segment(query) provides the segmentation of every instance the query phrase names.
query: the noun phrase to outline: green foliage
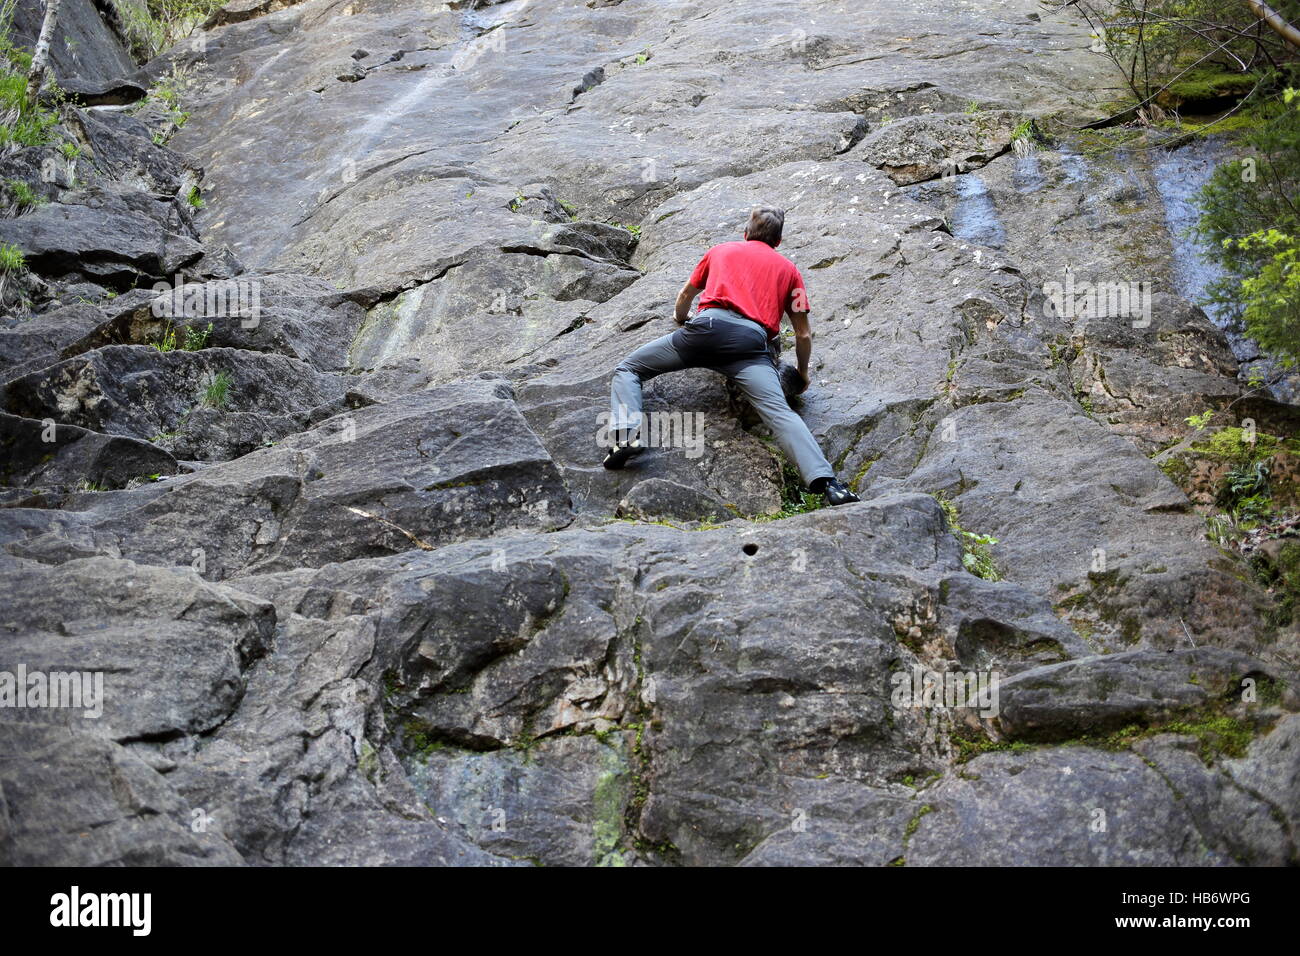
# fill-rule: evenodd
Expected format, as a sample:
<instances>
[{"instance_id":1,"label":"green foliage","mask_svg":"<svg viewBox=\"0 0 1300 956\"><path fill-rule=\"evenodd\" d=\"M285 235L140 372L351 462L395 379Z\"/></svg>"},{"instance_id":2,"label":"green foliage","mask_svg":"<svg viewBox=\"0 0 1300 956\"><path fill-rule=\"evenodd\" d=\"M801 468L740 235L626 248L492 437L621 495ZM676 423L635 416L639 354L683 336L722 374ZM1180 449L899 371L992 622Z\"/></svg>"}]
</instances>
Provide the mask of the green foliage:
<instances>
[{"instance_id":1,"label":"green foliage","mask_svg":"<svg viewBox=\"0 0 1300 956\"><path fill-rule=\"evenodd\" d=\"M1277 356L1283 366L1292 368L1300 358L1300 233L1291 236L1273 228L1244 237L1235 242L1235 250L1248 257L1260 260L1258 275L1241 279L1239 290L1242 317L1248 333L1267 351ZM1232 240L1225 240L1225 248L1233 249Z\"/></svg>"},{"instance_id":2,"label":"green foliage","mask_svg":"<svg viewBox=\"0 0 1300 956\"><path fill-rule=\"evenodd\" d=\"M187 196L186 200L189 206L196 210L202 210L205 206L205 201L201 198L201 193L198 186L193 186Z\"/></svg>"},{"instance_id":3,"label":"green foliage","mask_svg":"<svg viewBox=\"0 0 1300 956\"><path fill-rule=\"evenodd\" d=\"M207 347L213 330L213 323L209 322L205 330L199 330L195 328L186 328L182 350L191 352L198 351Z\"/></svg>"},{"instance_id":4,"label":"green foliage","mask_svg":"<svg viewBox=\"0 0 1300 956\"><path fill-rule=\"evenodd\" d=\"M133 106L133 112L143 115L146 119L153 118L161 119L170 125L166 131L156 131L151 138L156 145L163 146L171 134L183 127L191 115L182 108L183 94L190 80L188 71L178 66L173 66L171 72L157 80L146 98Z\"/></svg>"},{"instance_id":5,"label":"green foliage","mask_svg":"<svg viewBox=\"0 0 1300 956\"><path fill-rule=\"evenodd\" d=\"M1029 118L1022 121L1013 129L1011 139L1013 147L1019 156L1034 151L1040 145L1044 143L1044 138L1033 119Z\"/></svg>"},{"instance_id":6,"label":"green foliage","mask_svg":"<svg viewBox=\"0 0 1300 956\"><path fill-rule=\"evenodd\" d=\"M218 373L205 389L203 403L213 408L223 408L227 402L229 390L232 383L232 378L228 372L224 371Z\"/></svg>"},{"instance_id":7,"label":"green foliage","mask_svg":"<svg viewBox=\"0 0 1300 956\"><path fill-rule=\"evenodd\" d=\"M1273 455L1284 444L1278 437L1262 432L1248 432L1237 426L1228 426L1218 430L1207 440L1195 443L1191 449L1197 453L1210 458L1238 463L1250 463Z\"/></svg>"},{"instance_id":8,"label":"green foliage","mask_svg":"<svg viewBox=\"0 0 1300 956\"><path fill-rule=\"evenodd\" d=\"M442 749L445 745L432 736L432 732L428 725L412 717L403 726L404 741L411 755L426 762L435 751Z\"/></svg>"},{"instance_id":9,"label":"green foliage","mask_svg":"<svg viewBox=\"0 0 1300 956\"><path fill-rule=\"evenodd\" d=\"M1076 738L1051 741L1051 745L1077 745L1118 752L1131 749L1136 743L1161 734L1177 734L1195 738L1198 744L1198 757L1209 767L1220 758L1239 758L1245 755L1256 732L1251 722L1223 712L1221 706L1214 706L1204 712L1174 720L1154 722L1148 725L1132 724L1111 732L1085 733ZM949 738L956 752L955 763L962 764L981 754L1001 751L1021 753L1049 745L1046 741L1036 744L1023 741L994 741L986 737L967 738L955 734ZM1281 690L1270 681L1266 687L1261 687L1261 696L1280 697Z\"/></svg>"},{"instance_id":10,"label":"green foliage","mask_svg":"<svg viewBox=\"0 0 1300 956\"><path fill-rule=\"evenodd\" d=\"M1208 439L1194 443L1189 450L1197 457L1230 466L1216 489L1214 502L1219 510L1206 516L1206 538L1228 553L1243 553L1243 544L1291 534L1296 519L1285 503L1296 493L1287 479L1289 464L1280 464L1276 482L1272 470L1278 461L1287 462L1300 452L1300 443L1295 439L1246 430L1234 426L1219 429ZM1282 625L1291 621L1292 607L1300 593L1288 577L1275 595L1279 605L1274 613ZM1258 564L1258 553L1249 560L1255 573L1270 589L1276 584L1274 571L1265 562ZM1176 481L1188 475L1184 473L1170 476ZM1182 457L1169 459L1186 463Z\"/></svg>"},{"instance_id":11,"label":"green foliage","mask_svg":"<svg viewBox=\"0 0 1300 956\"><path fill-rule=\"evenodd\" d=\"M919 827L921 819L926 815L934 811L935 807L930 804L922 805L909 821L905 829L905 838L909 838L914 835Z\"/></svg>"},{"instance_id":12,"label":"green foliage","mask_svg":"<svg viewBox=\"0 0 1300 956\"><path fill-rule=\"evenodd\" d=\"M1266 521L1273 515L1274 509L1269 487L1269 467L1267 461L1255 461L1238 465L1229 471L1225 476L1216 496L1216 504L1231 516L1235 530L1247 530L1262 521Z\"/></svg>"},{"instance_id":13,"label":"green foliage","mask_svg":"<svg viewBox=\"0 0 1300 956\"><path fill-rule=\"evenodd\" d=\"M1212 419L1215 413L1213 410L1207 410L1202 413L1185 418L1186 423L1194 428L1199 429L1206 427Z\"/></svg>"},{"instance_id":14,"label":"green foliage","mask_svg":"<svg viewBox=\"0 0 1300 956\"><path fill-rule=\"evenodd\" d=\"M1198 753L1203 763L1210 765L1219 756L1237 759L1244 757L1254 734L1250 725L1244 721L1225 715L1217 715L1194 721L1180 721L1172 723L1163 728L1165 732L1181 734L1195 737L1199 743Z\"/></svg>"},{"instance_id":15,"label":"green foliage","mask_svg":"<svg viewBox=\"0 0 1300 956\"><path fill-rule=\"evenodd\" d=\"M774 521L817 510L825 505L824 497L805 490L800 475L793 465L782 456L782 508L775 514L754 519L762 521Z\"/></svg>"},{"instance_id":16,"label":"green foliage","mask_svg":"<svg viewBox=\"0 0 1300 956\"><path fill-rule=\"evenodd\" d=\"M942 493L935 496L942 509L950 531L962 547L963 551L962 564L965 569L976 576L992 581L999 581L1003 577L994 562L991 549L998 544L998 539L991 536L968 531L960 525L958 511L955 504Z\"/></svg>"},{"instance_id":17,"label":"green foliage","mask_svg":"<svg viewBox=\"0 0 1300 956\"><path fill-rule=\"evenodd\" d=\"M26 78L22 74L0 70L0 113L6 118L0 124L0 148L14 149L24 147L45 145L53 139L52 129L59 121L55 113L41 106L29 104L26 99Z\"/></svg>"},{"instance_id":18,"label":"green foliage","mask_svg":"<svg viewBox=\"0 0 1300 956\"><path fill-rule=\"evenodd\" d=\"M970 759L985 753L1002 752L1022 753L1034 749L1031 744L1021 741L995 741L985 736L978 736L972 739L954 733L949 739L955 751L955 762L959 764L967 763Z\"/></svg>"},{"instance_id":19,"label":"green foliage","mask_svg":"<svg viewBox=\"0 0 1300 956\"><path fill-rule=\"evenodd\" d=\"M785 498L781 509L773 515L765 516L764 520L778 520L818 510L824 506L825 502L823 497L807 491L799 491L796 498Z\"/></svg>"},{"instance_id":20,"label":"green foliage","mask_svg":"<svg viewBox=\"0 0 1300 956\"><path fill-rule=\"evenodd\" d=\"M26 268L25 256L18 246L8 243L0 243L0 274L8 275L22 273Z\"/></svg>"},{"instance_id":21,"label":"green foliage","mask_svg":"<svg viewBox=\"0 0 1300 956\"><path fill-rule=\"evenodd\" d=\"M1289 87L1261 108L1262 121L1244 134L1244 147L1252 154L1219 166L1200 196L1201 217L1196 232L1213 260L1223 269L1223 278L1210 286L1205 304L1216 304L1244 324L1248 334L1288 368L1300 361L1300 201L1300 91ZM1297 72L1293 61L1289 73Z\"/></svg>"},{"instance_id":22,"label":"green foliage","mask_svg":"<svg viewBox=\"0 0 1300 956\"><path fill-rule=\"evenodd\" d=\"M1211 66L1191 69L1169 83L1156 97L1161 106L1172 108L1211 110L1217 105L1228 105L1249 95L1261 81L1262 76Z\"/></svg>"},{"instance_id":23,"label":"green foliage","mask_svg":"<svg viewBox=\"0 0 1300 956\"><path fill-rule=\"evenodd\" d=\"M1300 600L1300 538L1292 538L1280 544L1275 555L1258 552L1252 557L1250 564L1259 581L1270 590L1276 602L1274 620L1281 627L1292 625ZM1274 687L1266 689L1261 687L1261 702L1277 703L1282 688Z\"/></svg>"},{"instance_id":24,"label":"green foliage","mask_svg":"<svg viewBox=\"0 0 1300 956\"><path fill-rule=\"evenodd\" d=\"M1252 155L1220 165L1200 195L1201 218L1195 231L1207 248L1207 255L1221 267L1225 276L1210 287L1208 302L1222 306L1228 314L1244 322L1247 332L1288 368L1300 361L1300 200L1300 94L1288 88L1282 105L1269 122L1249 132L1244 141Z\"/></svg>"},{"instance_id":25,"label":"green foliage","mask_svg":"<svg viewBox=\"0 0 1300 956\"><path fill-rule=\"evenodd\" d=\"M3 183L3 189L6 202L16 213L22 213L44 203L44 199L34 192L28 184L21 180L10 178Z\"/></svg>"},{"instance_id":26,"label":"green foliage","mask_svg":"<svg viewBox=\"0 0 1300 956\"><path fill-rule=\"evenodd\" d=\"M1086 0L1077 6L1094 28L1094 51L1111 59L1122 71L1130 88L1141 103L1158 102L1165 108L1211 109L1249 92L1258 83L1267 86L1270 70L1295 58L1282 39L1260 25L1246 3L1209 0ZM1300 13L1299 0L1270 0L1272 6L1286 19L1294 22Z\"/></svg>"},{"instance_id":27,"label":"green foliage","mask_svg":"<svg viewBox=\"0 0 1300 956\"><path fill-rule=\"evenodd\" d=\"M26 93L28 71L31 65L31 55L14 44L11 38L11 20L14 0L0 0L0 155L24 147L47 145L54 140L53 129L59 119L54 111L28 101Z\"/></svg>"},{"instance_id":28,"label":"green foliage","mask_svg":"<svg viewBox=\"0 0 1300 956\"><path fill-rule=\"evenodd\" d=\"M177 41L188 36L214 12L222 7L227 0L112 0L126 31L134 55L141 61L146 61L165 51Z\"/></svg>"},{"instance_id":29,"label":"green foliage","mask_svg":"<svg viewBox=\"0 0 1300 956\"><path fill-rule=\"evenodd\" d=\"M1239 465L1228 472L1216 498L1216 504L1226 509L1234 509L1241 503L1257 497L1268 490L1269 470L1267 462L1263 460Z\"/></svg>"},{"instance_id":30,"label":"green foliage","mask_svg":"<svg viewBox=\"0 0 1300 956\"><path fill-rule=\"evenodd\" d=\"M7 297L12 298L7 287L13 282L17 287L17 300L25 309L29 304L23 290L22 278L27 268L24 254L18 246L8 243L0 242L0 306L4 305Z\"/></svg>"},{"instance_id":31,"label":"green foliage","mask_svg":"<svg viewBox=\"0 0 1300 956\"><path fill-rule=\"evenodd\" d=\"M177 338L175 329L169 325L161 334L158 338L148 343L160 352L169 352L175 350L177 346Z\"/></svg>"}]
</instances>

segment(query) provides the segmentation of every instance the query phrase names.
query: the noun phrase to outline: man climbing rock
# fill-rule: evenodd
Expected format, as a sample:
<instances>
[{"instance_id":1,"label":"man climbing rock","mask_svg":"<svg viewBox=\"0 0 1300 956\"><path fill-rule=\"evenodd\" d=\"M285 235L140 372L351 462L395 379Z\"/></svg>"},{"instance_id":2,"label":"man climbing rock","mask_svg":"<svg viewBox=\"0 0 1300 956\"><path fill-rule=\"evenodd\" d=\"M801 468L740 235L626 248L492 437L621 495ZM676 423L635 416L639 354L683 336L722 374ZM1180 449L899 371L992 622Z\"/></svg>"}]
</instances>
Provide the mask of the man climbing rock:
<instances>
[{"instance_id":1,"label":"man climbing rock","mask_svg":"<svg viewBox=\"0 0 1300 956\"><path fill-rule=\"evenodd\" d=\"M700 261L676 300L675 320L682 328L640 347L619 365L612 380L610 434L615 442L603 462L606 469L619 469L646 449L639 437L643 414L642 383L661 374L698 366L713 369L736 381L812 492L823 495L828 505L839 505L861 500L838 479L803 420L790 408L778 374L774 348L783 314L788 314L795 332L798 382L795 394L807 389L812 337L808 319L808 299L802 276L791 261L776 251L783 236L784 210L762 206L752 211L742 241L725 242L710 249ZM700 311L689 319L690 307L701 293Z\"/></svg>"}]
</instances>

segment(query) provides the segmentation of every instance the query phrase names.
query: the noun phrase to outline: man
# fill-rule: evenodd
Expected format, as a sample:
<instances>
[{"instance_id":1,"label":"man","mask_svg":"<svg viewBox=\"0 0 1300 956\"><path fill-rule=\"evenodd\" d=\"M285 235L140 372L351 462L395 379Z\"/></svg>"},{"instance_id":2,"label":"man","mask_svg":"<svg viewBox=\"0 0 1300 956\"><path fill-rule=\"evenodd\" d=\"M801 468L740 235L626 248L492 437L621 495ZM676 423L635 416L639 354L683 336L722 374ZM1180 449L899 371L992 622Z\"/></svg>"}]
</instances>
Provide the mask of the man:
<instances>
[{"instance_id":1,"label":"man","mask_svg":"<svg viewBox=\"0 0 1300 956\"><path fill-rule=\"evenodd\" d=\"M809 327L807 294L802 277L792 262L776 251L782 239L785 211L767 206L753 209L742 240L716 245L704 255L676 300L675 319L681 328L636 350L616 368L611 388L610 433L615 443L604 460L606 469L618 469L646 449L637 436L642 422L642 383L660 374L695 367L711 368L736 381L812 492L823 495L828 505L840 505L861 500L838 479L803 420L791 410L780 383L774 351L783 314L788 314L795 332L800 393L808 387L812 335ZM699 313L689 319L690 307L702 292Z\"/></svg>"}]
</instances>

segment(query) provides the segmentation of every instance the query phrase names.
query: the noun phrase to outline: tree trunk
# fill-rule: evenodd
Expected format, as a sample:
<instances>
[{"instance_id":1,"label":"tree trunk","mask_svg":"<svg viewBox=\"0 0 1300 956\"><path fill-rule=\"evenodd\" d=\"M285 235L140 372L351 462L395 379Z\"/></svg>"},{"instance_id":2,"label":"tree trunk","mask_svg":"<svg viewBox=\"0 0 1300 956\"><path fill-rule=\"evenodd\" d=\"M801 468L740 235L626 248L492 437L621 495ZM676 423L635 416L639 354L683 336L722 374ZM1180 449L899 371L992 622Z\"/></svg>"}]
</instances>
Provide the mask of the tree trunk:
<instances>
[{"instance_id":1,"label":"tree trunk","mask_svg":"<svg viewBox=\"0 0 1300 956\"><path fill-rule=\"evenodd\" d=\"M41 30L32 55L32 61L28 76L26 94L29 102L35 103L46 74L50 47L56 25L61 0L45 0L45 10Z\"/></svg>"},{"instance_id":2,"label":"tree trunk","mask_svg":"<svg viewBox=\"0 0 1300 956\"><path fill-rule=\"evenodd\" d=\"M1300 51L1300 28L1290 24L1266 3L1261 0L1244 0L1255 16L1263 22L1282 38L1289 45Z\"/></svg>"}]
</instances>

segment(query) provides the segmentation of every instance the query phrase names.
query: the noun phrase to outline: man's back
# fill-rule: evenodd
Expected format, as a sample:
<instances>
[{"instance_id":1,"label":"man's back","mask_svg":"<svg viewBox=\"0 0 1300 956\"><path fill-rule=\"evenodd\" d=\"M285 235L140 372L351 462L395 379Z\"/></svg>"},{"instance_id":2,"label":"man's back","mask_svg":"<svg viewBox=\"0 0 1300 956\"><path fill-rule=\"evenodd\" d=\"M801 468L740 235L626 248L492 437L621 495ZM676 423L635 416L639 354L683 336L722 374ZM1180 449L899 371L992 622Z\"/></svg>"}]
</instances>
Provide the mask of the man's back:
<instances>
[{"instance_id":1,"label":"man's back","mask_svg":"<svg viewBox=\"0 0 1300 956\"><path fill-rule=\"evenodd\" d=\"M767 243L760 240L741 240L719 244L710 249L698 264L689 281L690 285L704 290L699 308L717 307L729 309L763 325L770 337L779 334L781 318L786 310L808 312L806 291L801 275L792 262Z\"/></svg>"}]
</instances>

